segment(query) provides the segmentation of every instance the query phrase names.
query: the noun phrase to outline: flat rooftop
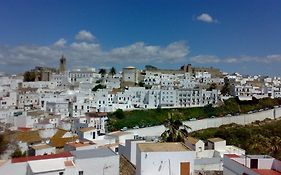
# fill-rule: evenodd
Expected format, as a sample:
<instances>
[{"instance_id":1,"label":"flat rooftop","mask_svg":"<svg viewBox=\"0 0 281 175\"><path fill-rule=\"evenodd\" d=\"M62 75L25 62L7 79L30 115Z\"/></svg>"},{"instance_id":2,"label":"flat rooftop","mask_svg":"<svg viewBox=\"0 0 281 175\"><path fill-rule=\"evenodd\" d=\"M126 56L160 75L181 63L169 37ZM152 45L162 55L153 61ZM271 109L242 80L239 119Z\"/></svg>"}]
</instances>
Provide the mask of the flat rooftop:
<instances>
[{"instance_id":1,"label":"flat rooftop","mask_svg":"<svg viewBox=\"0 0 281 175\"><path fill-rule=\"evenodd\" d=\"M52 159L60 158L73 157L73 155L69 152L62 152L64 153L54 154L46 155L34 156L22 157L16 158L12 158L11 162L13 163L17 163L30 161L37 160Z\"/></svg>"},{"instance_id":2,"label":"flat rooftop","mask_svg":"<svg viewBox=\"0 0 281 175\"><path fill-rule=\"evenodd\" d=\"M138 144L138 146L141 152L176 152L191 151L190 149L181 143L177 142L175 143L142 143Z\"/></svg>"},{"instance_id":3,"label":"flat rooftop","mask_svg":"<svg viewBox=\"0 0 281 175\"><path fill-rule=\"evenodd\" d=\"M195 145L199 140L199 139L189 136L186 138L186 142L187 141L192 144Z\"/></svg>"},{"instance_id":4,"label":"flat rooftop","mask_svg":"<svg viewBox=\"0 0 281 175\"><path fill-rule=\"evenodd\" d=\"M34 149L34 150L38 150L43 149L53 148L53 147L46 144L43 144L39 145L34 145L30 147Z\"/></svg>"},{"instance_id":5,"label":"flat rooftop","mask_svg":"<svg viewBox=\"0 0 281 175\"><path fill-rule=\"evenodd\" d=\"M56 159L49 159L45 160L29 161L28 163L33 173L42 173L56 171L63 170L65 169L64 160L63 158L60 158Z\"/></svg>"},{"instance_id":6,"label":"flat rooftop","mask_svg":"<svg viewBox=\"0 0 281 175\"><path fill-rule=\"evenodd\" d=\"M116 154L109 148L97 148L97 149L81 150L75 151L71 151L71 153L75 158L79 159L83 159L94 158L103 157L116 156Z\"/></svg>"},{"instance_id":7,"label":"flat rooftop","mask_svg":"<svg viewBox=\"0 0 281 175\"><path fill-rule=\"evenodd\" d=\"M112 136L113 136L117 137L125 135L134 134L132 132L122 131L114 131L116 132L112 132L107 135Z\"/></svg>"},{"instance_id":8,"label":"flat rooftop","mask_svg":"<svg viewBox=\"0 0 281 175\"><path fill-rule=\"evenodd\" d=\"M72 143L68 143L65 145L69 145L76 148L78 147L82 147L94 145L94 143L92 144L88 143L74 142L70 142Z\"/></svg>"},{"instance_id":9,"label":"flat rooftop","mask_svg":"<svg viewBox=\"0 0 281 175\"><path fill-rule=\"evenodd\" d=\"M226 141L224 139L220 138L211 138L209 139L207 140L214 143L217 142Z\"/></svg>"}]
</instances>

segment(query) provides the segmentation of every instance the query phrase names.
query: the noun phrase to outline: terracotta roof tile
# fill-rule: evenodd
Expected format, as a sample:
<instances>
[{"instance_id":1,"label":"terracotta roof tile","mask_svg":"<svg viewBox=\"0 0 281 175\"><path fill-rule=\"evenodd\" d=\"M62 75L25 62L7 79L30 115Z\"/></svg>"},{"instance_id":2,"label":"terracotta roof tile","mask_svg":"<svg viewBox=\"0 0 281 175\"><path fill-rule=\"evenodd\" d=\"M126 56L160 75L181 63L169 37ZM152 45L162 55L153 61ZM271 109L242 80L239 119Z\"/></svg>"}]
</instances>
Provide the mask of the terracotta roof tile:
<instances>
[{"instance_id":1,"label":"terracotta roof tile","mask_svg":"<svg viewBox=\"0 0 281 175\"><path fill-rule=\"evenodd\" d=\"M41 142L42 140L42 138L41 138L38 130L34 130L36 131L19 132L18 131L15 135L15 139L18 141L26 142L28 143Z\"/></svg>"},{"instance_id":2,"label":"terracotta roof tile","mask_svg":"<svg viewBox=\"0 0 281 175\"><path fill-rule=\"evenodd\" d=\"M17 130L20 131L25 132L33 130L31 129L33 128L23 127L18 127Z\"/></svg>"},{"instance_id":3,"label":"terracotta roof tile","mask_svg":"<svg viewBox=\"0 0 281 175\"><path fill-rule=\"evenodd\" d=\"M73 155L69 152L62 152L64 153L56 154L45 155L35 156L24 157L16 158L12 158L11 162L13 163L17 163L31 161L36 160L51 159L57 158L72 157Z\"/></svg>"},{"instance_id":4,"label":"terracotta roof tile","mask_svg":"<svg viewBox=\"0 0 281 175\"><path fill-rule=\"evenodd\" d=\"M88 128L83 128L79 130L82 132L86 132L91 131L97 129L94 127L86 127Z\"/></svg>"},{"instance_id":5,"label":"terracotta roof tile","mask_svg":"<svg viewBox=\"0 0 281 175\"><path fill-rule=\"evenodd\" d=\"M230 158L239 158L241 156L234 154L226 154L224 155Z\"/></svg>"},{"instance_id":6,"label":"terracotta roof tile","mask_svg":"<svg viewBox=\"0 0 281 175\"><path fill-rule=\"evenodd\" d=\"M56 133L50 140L50 145L56 147L64 147L64 146L66 143L76 141L74 140L78 139L78 136L64 137L63 137L68 131L62 129L58 129Z\"/></svg>"},{"instance_id":7,"label":"terracotta roof tile","mask_svg":"<svg viewBox=\"0 0 281 175\"><path fill-rule=\"evenodd\" d=\"M252 170L261 175L281 175L281 172L279 172L274 170L268 169L252 169Z\"/></svg>"}]
</instances>

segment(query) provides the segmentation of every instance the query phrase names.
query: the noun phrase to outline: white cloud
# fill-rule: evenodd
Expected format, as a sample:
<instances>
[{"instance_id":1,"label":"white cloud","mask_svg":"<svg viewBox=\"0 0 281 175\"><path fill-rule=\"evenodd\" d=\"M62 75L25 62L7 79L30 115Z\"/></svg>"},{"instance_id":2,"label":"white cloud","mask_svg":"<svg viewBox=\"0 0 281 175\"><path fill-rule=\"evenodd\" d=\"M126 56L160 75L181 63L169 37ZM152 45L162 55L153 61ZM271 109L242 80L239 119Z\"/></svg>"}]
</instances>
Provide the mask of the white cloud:
<instances>
[{"instance_id":1,"label":"white cloud","mask_svg":"<svg viewBox=\"0 0 281 175\"><path fill-rule=\"evenodd\" d=\"M134 63L148 63L152 61L160 63L163 62L171 61L175 61L177 62L184 59L189 53L189 49L185 43L180 41L178 42L174 42L170 44L165 47L155 46L151 45L147 45L143 42L138 42L128 46L112 49L110 52L110 57L117 59L119 58Z\"/></svg>"},{"instance_id":2,"label":"white cloud","mask_svg":"<svg viewBox=\"0 0 281 175\"><path fill-rule=\"evenodd\" d=\"M281 55L277 54L271 54L273 55L259 56L261 57L255 56L246 56L244 55L236 57L230 57L220 58L214 55L201 55L195 56L190 58L190 61L201 64L208 63L226 63L230 64L235 63L260 63L264 64L264 63L268 64L272 63L281 62Z\"/></svg>"},{"instance_id":3,"label":"white cloud","mask_svg":"<svg viewBox=\"0 0 281 175\"><path fill-rule=\"evenodd\" d=\"M196 18L199 22L200 21L208 23L216 23L219 21L215 19L213 17L207 13L203 13L196 17Z\"/></svg>"},{"instance_id":4,"label":"white cloud","mask_svg":"<svg viewBox=\"0 0 281 175\"><path fill-rule=\"evenodd\" d=\"M201 63L199 64L210 63L217 63L221 61L217 56L209 55L200 55L192 57L191 56L190 61L191 61L195 63Z\"/></svg>"},{"instance_id":5,"label":"white cloud","mask_svg":"<svg viewBox=\"0 0 281 175\"><path fill-rule=\"evenodd\" d=\"M75 38L77 39L75 40L84 41L93 41L95 38L94 34L93 36L92 33L86 30L82 30L77 33L79 34L76 34Z\"/></svg>"},{"instance_id":6,"label":"white cloud","mask_svg":"<svg viewBox=\"0 0 281 175\"><path fill-rule=\"evenodd\" d=\"M220 63L224 64L245 63L249 64L256 63L266 64L275 63L281 63L281 55L277 54L274 54L261 57L251 56L225 57L219 57L215 55L199 55L189 58L188 55L190 51L187 43L180 41L173 42L165 46L154 45L141 42L137 42L129 45L118 47L108 50L103 50L100 43L96 43L83 41L76 41L68 44L65 39L59 39L59 40L50 45L24 45L12 46L0 45L0 69L2 70L9 71L14 70L18 72L38 66L50 66L52 67L57 66L61 54L65 55L68 61L68 65L85 66L107 65L122 64L122 66L138 64L166 64L177 63L179 64L188 62L202 64L211 64Z\"/></svg>"},{"instance_id":7,"label":"white cloud","mask_svg":"<svg viewBox=\"0 0 281 175\"><path fill-rule=\"evenodd\" d=\"M102 50L100 43L95 43L83 41L76 41L68 44L65 39L59 39L59 40L50 45L28 45L8 46L0 45L0 61L1 65L6 65L11 68L12 67L18 71L21 71L32 68L35 66L57 66L59 58L63 54L65 55L68 61L68 65L85 66L105 65L124 64L124 66L131 64L150 64L151 62L167 64L186 61L187 56L189 53L189 48L185 42L179 41L171 43L165 46L153 45L142 42L137 42L130 45L115 48L108 50Z\"/></svg>"},{"instance_id":8,"label":"white cloud","mask_svg":"<svg viewBox=\"0 0 281 175\"><path fill-rule=\"evenodd\" d=\"M92 43L82 42L73 42L70 46L70 48L74 49L78 51L90 51L92 52L100 49L100 48L99 44Z\"/></svg>"},{"instance_id":9,"label":"white cloud","mask_svg":"<svg viewBox=\"0 0 281 175\"><path fill-rule=\"evenodd\" d=\"M54 46L60 47L64 47L67 42L65 39L62 38L60 39L54 43Z\"/></svg>"},{"instance_id":10,"label":"white cloud","mask_svg":"<svg viewBox=\"0 0 281 175\"><path fill-rule=\"evenodd\" d=\"M281 62L281 55L277 54L272 54L274 55L269 55L265 57L266 58L261 60L264 61L266 63L277 62Z\"/></svg>"}]
</instances>

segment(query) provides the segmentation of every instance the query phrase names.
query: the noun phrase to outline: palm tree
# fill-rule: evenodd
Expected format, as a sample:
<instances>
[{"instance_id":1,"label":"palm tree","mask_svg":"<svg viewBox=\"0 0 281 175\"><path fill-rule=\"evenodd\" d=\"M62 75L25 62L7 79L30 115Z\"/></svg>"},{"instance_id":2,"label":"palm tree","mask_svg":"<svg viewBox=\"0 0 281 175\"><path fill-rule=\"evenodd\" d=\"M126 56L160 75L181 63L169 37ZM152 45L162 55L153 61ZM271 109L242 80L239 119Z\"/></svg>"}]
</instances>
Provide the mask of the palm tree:
<instances>
[{"instance_id":1,"label":"palm tree","mask_svg":"<svg viewBox=\"0 0 281 175\"><path fill-rule=\"evenodd\" d=\"M281 148L281 138L278 136L273 136L269 138L269 142L270 146L269 148L270 154L274 156L275 155L279 152L280 152Z\"/></svg>"},{"instance_id":2,"label":"palm tree","mask_svg":"<svg viewBox=\"0 0 281 175\"><path fill-rule=\"evenodd\" d=\"M110 70L110 72L109 72L112 76L112 77L116 74L116 70L113 66Z\"/></svg>"},{"instance_id":3,"label":"palm tree","mask_svg":"<svg viewBox=\"0 0 281 175\"><path fill-rule=\"evenodd\" d=\"M269 143L269 139L260 134L256 135L254 135L249 141L246 146L248 147L248 149L251 153L260 154L265 154L269 152L270 145Z\"/></svg>"},{"instance_id":4,"label":"palm tree","mask_svg":"<svg viewBox=\"0 0 281 175\"><path fill-rule=\"evenodd\" d=\"M164 127L165 125L166 129L161 135L162 140L166 142L183 142L184 140L188 135L188 130L191 129L189 126L185 125L178 119L174 119L172 114L169 113L168 115L168 119L164 122Z\"/></svg>"}]
</instances>

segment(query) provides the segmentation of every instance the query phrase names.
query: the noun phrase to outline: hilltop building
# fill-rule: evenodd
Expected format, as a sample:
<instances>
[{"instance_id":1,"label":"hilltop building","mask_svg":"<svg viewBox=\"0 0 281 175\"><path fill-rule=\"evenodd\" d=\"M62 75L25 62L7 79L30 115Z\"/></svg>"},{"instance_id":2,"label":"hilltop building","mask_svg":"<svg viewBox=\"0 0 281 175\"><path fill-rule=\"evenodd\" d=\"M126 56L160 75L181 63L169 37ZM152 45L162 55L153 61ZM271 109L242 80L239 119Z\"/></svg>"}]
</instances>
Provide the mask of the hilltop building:
<instances>
[{"instance_id":1,"label":"hilltop building","mask_svg":"<svg viewBox=\"0 0 281 175\"><path fill-rule=\"evenodd\" d=\"M59 73L65 73L66 69L66 59L63 54L62 57L60 59L59 69Z\"/></svg>"}]
</instances>

